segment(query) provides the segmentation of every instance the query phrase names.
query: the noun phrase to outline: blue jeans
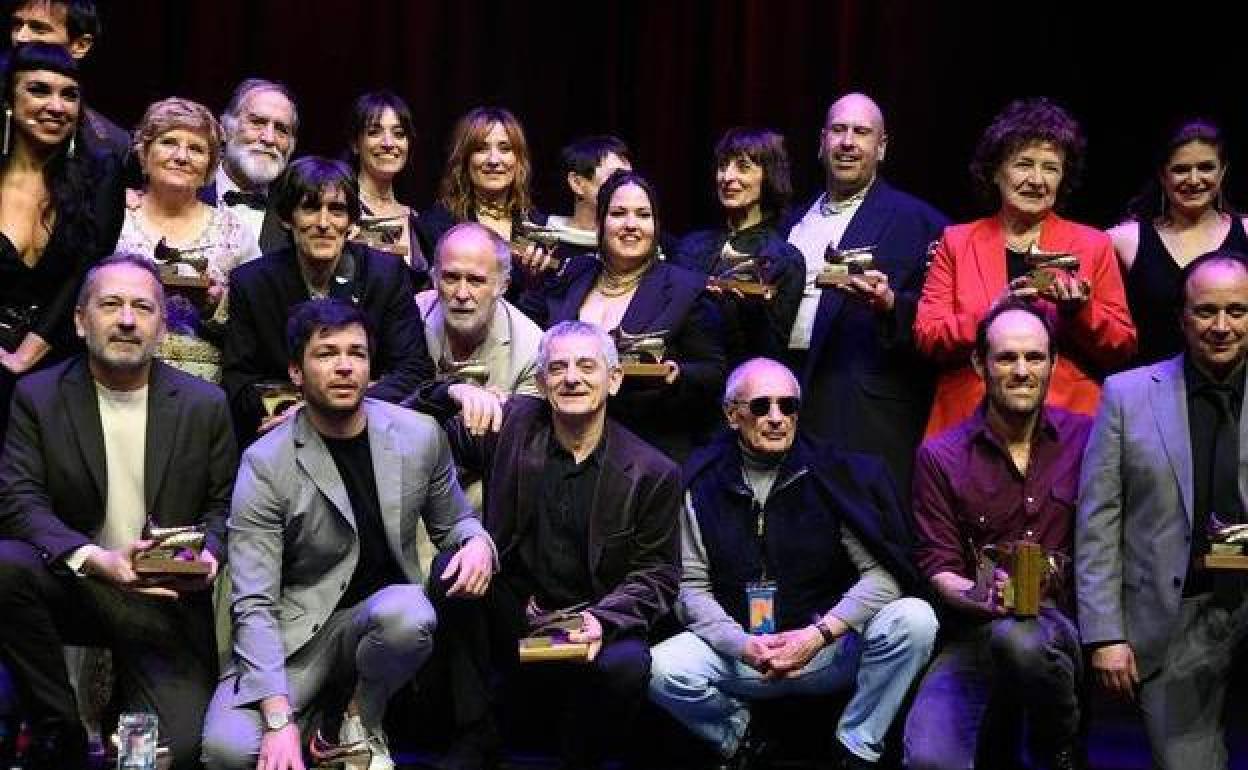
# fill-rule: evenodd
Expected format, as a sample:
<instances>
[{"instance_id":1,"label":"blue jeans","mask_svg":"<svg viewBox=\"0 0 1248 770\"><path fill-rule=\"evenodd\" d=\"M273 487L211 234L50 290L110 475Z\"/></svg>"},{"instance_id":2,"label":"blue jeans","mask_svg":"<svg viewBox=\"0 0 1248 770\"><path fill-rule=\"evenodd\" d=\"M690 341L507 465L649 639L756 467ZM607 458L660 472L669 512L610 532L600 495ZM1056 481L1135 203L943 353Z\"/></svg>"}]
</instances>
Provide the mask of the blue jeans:
<instances>
[{"instance_id":1,"label":"blue jeans","mask_svg":"<svg viewBox=\"0 0 1248 770\"><path fill-rule=\"evenodd\" d=\"M983 756L998 756L1003 750L995 745L1002 734L1019 735L1018 715L1026 718L1033 759L1043 760L1054 751L1072 746L1078 733L1080 714L1078 684L1081 678L1081 652L1079 638L1073 623L1058 610L1045 607L1035 619L999 618L964 630L948 639L922 680L906 721L904 734L905 766L911 770L968 770L974 768L981 741L994 740L994 749ZM1002 758L1005 766L1015 764L1008 758Z\"/></svg>"},{"instance_id":2,"label":"blue jeans","mask_svg":"<svg viewBox=\"0 0 1248 770\"><path fill-rule=\"evenodd\" d=\"M766 681L760 672L742 662L717 653L693 632L684 632L652 648L650 698L697 735L712 744L724 758L735 753L748 727L750 715L746 701L795 695L827 694L853 689L853 694L842 714L836 735L845 748L866 761L875 762L882 753L884 738L910 686L928 660L939 623L929 605L917 598L904 598L887 604L867 623L861 635L851 631L815 655L795 677Z\"/></svg>"}]
</instances>

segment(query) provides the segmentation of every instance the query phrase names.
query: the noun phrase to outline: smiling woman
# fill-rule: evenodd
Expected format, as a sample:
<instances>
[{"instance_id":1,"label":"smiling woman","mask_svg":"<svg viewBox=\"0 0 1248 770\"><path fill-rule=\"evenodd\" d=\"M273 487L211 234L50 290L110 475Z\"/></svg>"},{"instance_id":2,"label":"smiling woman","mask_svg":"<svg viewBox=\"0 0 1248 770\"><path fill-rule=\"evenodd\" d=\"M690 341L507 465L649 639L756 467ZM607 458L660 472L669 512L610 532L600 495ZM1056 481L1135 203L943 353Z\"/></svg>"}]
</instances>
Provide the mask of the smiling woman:
<instances>
[{"instance_id":1,"label":"smiling woman","mask_svg":"<svg viewBox=\"0 0 1248 770\"><path fill-rule=\"evenodd\" d=\"M217 383L220 379L220 346L227 309L223 303L229 272L240 262L258 255L243 224L228 207L207 205L198 199L196 192L216 174L223 142L222 130L207 107L185 99L169 98L150 105L134 132L134 150L145 179L144 193L137 207L127 209L116 250L143 255L157 262L167 289L167 334L157 355L180 369Z\"/></svg>"},{"instance_id":2,"label":"smiling woman","mask_svg":"<svg viewBox=\"0 0 1248 770\"><path fill-rule=\"evenodd\" d=\"M1092 228L1063 219L1054 212L1078 183L1085 142L1079 126L1065 110L1046 99L1016 100L995 117L981 139L970 168L979 190L998 207L995 215L966 224L948 227L935 247L913 326L918 349L943 365L927 429L929 437L969 417L984 396L984 385L969 365L977 323L994 304L1011 295L1032 303L1052 321L1060 347L1047 403L1084 414L1095 414L1103 376L1128 362L1136 347L1136 334L1124 299L1122 282L1108 237Z\"/></svg>"},{"instance_id":3,"label":"smiling woman","mask_svg":"<svg viewBox=\"0 0 1248 770\"><path fill-rule=\"evenodd\" d=\"M0 430L7 424L8 399L17 376L66 356L72 347L69 319L75 291L84 270L112 247L120 224L122 191L114 159L91 156L78 138L82 103L77 64L61 46L30 42L11 51L3 86L4 110L0 154Z\"/></svg>"}]
</instances>

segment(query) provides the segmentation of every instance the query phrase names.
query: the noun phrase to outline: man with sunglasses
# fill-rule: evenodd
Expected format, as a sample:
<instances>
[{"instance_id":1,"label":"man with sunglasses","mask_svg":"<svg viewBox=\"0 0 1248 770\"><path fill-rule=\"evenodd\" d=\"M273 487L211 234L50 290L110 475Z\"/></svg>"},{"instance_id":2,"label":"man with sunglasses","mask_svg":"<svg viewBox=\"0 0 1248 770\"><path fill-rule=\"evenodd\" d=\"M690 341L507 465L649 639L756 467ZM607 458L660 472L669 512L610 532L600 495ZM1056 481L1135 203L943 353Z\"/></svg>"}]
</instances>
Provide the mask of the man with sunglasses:
<instances>
[{"instance_id":1,"label":"man with sunglasses","mask_svg":"<svg viewBox=\"0 0 1248 770\"><path fill-rule=\"evenodd\" d=\"M650 697L711 746L728 765L741 768L753 758L748 700L853 690L836 730L839 767L875 767L883 751L885 737L911 683L928 660L937 627L935 615L923 600L901 597L917 579L908 558L908 533L888 471L879 458L834 450L798 436L800 388L791 371L774 361L757 357L739 366L729 377L722 405L730 430L692 457L686 467L685 511L682 520L683 575L676 611L689 630L653 648Z\"/></svg>"},{"instance_id":2,"label":"man with sunglasses","mask_svg":"<svg viewBox=\"0 0 1248 770\"><path fill-rule=\"evenodd\" d=\"M915 470L914 503L918 567L939 597L946 643L922 681L907 720L904 739L907 767L960 768L973 767L977 755L1011 760L1018 747L1003 744L1016 738L1017 714L1026 713L1032 758L1046 768L1077 767L1076 738L1079 722L1080 646L1066 583L1082 454L1091 429L1091 418L1043 405L1056 358L1048 320L1024 300L1006 300L992 309L978 327L972 364L987 388L983 404L971 418L920 446ZM1045 590L1037 615L1024 609L1005 573L979 557L1003 552L1021 540L1040 545L1046 554ZM989 729L989 723L1011 729Z\"/></svg>"}]
</instances>

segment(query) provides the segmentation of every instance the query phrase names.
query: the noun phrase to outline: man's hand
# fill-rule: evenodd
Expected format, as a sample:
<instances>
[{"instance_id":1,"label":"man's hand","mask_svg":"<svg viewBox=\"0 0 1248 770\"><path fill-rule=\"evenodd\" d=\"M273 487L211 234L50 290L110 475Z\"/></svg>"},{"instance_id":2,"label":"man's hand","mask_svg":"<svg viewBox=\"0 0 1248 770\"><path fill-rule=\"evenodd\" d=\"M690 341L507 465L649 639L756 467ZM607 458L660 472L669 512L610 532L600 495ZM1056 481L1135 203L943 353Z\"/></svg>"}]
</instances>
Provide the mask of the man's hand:
<instances>
[{"instance_id":1,"label":"man's hand","mask_svg":"<svg viewBox=\"0 0 1248 770\"><path fill-rule=\"evenodd\" d=\"M770 651L767 662L770 669L765 678L789 678L797 675L804 666L825 646L823 636L814 625L785 632L778 635L782 641L782 645Z\"/></svg>"},{"instance_id":2,"label":"man's hand","mask_svg":"<svg viewBox=\"0 0 1248 770\"><path fill-rule=\"evenodd\" d=\"M302 754L300 733L297 724L292 722L280 730L263 732L256 770L305 770Z\"/></svg>"},{"instance_id":3,"label":"man's hand","mask_svg":"<svg viewBox=\"0 0 1248 770\"><path fill-rule=\"evenodd\" d=\"M1091 655L1091 663L1096 681L1108 692L1124 700L1133 700L1140 680L1132 648L1127 642L1121 642L1107 645L1094 649Z\"/></svg>"},{"instance_id":4,"label":"man's hand","mask_svg":"<svg viewBox=\"0 0 1248 770\"><path fill-rule=\"evenodd\" d=\"M780 637L772 634L750 635L741 656L743 662L761 673L766 674L770 671L770 665L768 659L772 651L783 646L785 641Z\"/></svg>"},{"instance_id":5,"label":"man's hand","mask_svg":"<svg viewBox=\"0 0 1248 770\"><path fill-rule=\"evenodd\" d=\"M172 589L151 584L138 576L134 569L133 562L136 554L148 549L153 545L150 540L138 540L118 550L98 548L91 551L83 564L84 571L88 576L105 581L125 590L165 599L175 599L179 597L178 592Z\"/></svg>"},{"instance_id":6,"label":"man's hand","mask_svg":"<svg viewBox=\"0 0 1248 770\"><path fill-rule=\"evenodd\" d=\"M482 436L489 432L497 432L502 426L502 401L494 392L470 383L457 383L448 387L448 395L460 408L460 415L466 429L474 436Z\"/></svg>"},{"instance_id":7,"label":"man's hand","mask_svg":"<svg viewBox=\"0 0 1248 770\"><path fill-rule=\"evenodd\" d=\"M523 248L518 248L513 245L511 251L513 258L524 270L533 275L538 275L547 270L557 269L561 265L561 261L553 256L553 248L547 248L536 242L530 242Z\"/></svg>"},{"instance_id":8,"label":"man's hand","mask_svg":"<svg viewBox=\"0 0 1248 770\"><path fill-rule=\"evenodd\" d=\"M493 571L493 551L486 535L477 535L465 542L451 558L439 579L445 581L454 578L455 582L446 591L447 597L458 597L477 598L483 596L488 588Z\"/></svg>"},{"instance_id":9,"label":"man's hand","mask_svg":"<svg viewBox=\"0 0 1248 770\"><path fill-rule=\"evenodd\" d=\"M851 274L848 282L840 284L838 288L850 298L863 303L876 312L881 313L891 311L895 304L895 292L891 289L887 274L877 270L866 270L860 275Z\"/></svg>"},{"instance_id":10,"label":"man's hand","mask_svg":"<svg viewBox=\"0 0 1248 770\"><path fill-rule=\"evenodd\" d=\"M581 612L584 627L582 631L568 632L568 641L574 643L588 643L587 660L593 661L601 649L603 632L600 622L589 610Z\"/></svg>"},{"instance_id":11,"label":"man's hand","mask_svg":"<svg viewBox=\"0 0 1248 770\"><path fill-rule=\"evenodd\" d=\"M1046 288L1039 292L1039 296L1049 300L1064 310L1071 312L1076 311L1090 299L1091 293L1091 285L1086 279L1065 270L1054 270L1052 280Z\"/></svg>"}]
</instances>

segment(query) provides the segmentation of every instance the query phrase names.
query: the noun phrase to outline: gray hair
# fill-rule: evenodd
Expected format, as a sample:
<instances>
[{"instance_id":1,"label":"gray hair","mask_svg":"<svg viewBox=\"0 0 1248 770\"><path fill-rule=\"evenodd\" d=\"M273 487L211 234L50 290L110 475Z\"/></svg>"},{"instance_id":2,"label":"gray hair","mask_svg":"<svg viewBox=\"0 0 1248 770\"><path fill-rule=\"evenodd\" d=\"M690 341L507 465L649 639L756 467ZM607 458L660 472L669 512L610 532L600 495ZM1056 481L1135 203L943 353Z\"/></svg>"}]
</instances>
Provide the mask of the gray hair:
<instances>
[{"instance_id":1,"label":"gray hair","mask_svg":"<svg viewBox=\"0 0 1248 770\"><path fill-rule=\"evenodd\" d=\"M601 352L609 368L619 367L619 356L614 342L610 336L597 325L577 320L567 320L556 324L544 333L539 343L537 358L537 365L539 372L544 372L549 361L549 348L554 339L570 336L584 336L594 338L598 343Z\"/></svg>"},{"instance_id":2,"label":"gray hair","mask_svg":"<svg viewBox=\"0 0 1248 770\"><path fill-rule=\"evenodd\" d=\"M744 362L737 366L728 376L723 396L723 403L728 404L737 400L747 378L755 369L766 368L773 368L784 372L794 385L799 399L801 395L800 382L790 369L782 363L766 357L755 357Z\"/></svg>"},{"instance_id":3,"label":"gray hair","mask_svg":"<svg viewBox=\"0 0 1248 770\"><path fill-rule=\"evenodd\" d=\"M143 270L151 276L156 289L156 296L161 316L165 311L165 293L159 270L153 261L147 257L139 254L126 252L119 252L104 258L88 269L79 290L76 301L76 308L84 308L91 296L98 273L107 268L119 266L128 266Z\"/></svg>"},{"instance_id":4,"label":"gray hair","mask_svg":"<svg viewBox=\"0 0 1248 770\"><path fill-rule=\"evenodd\" d=\"M292 92L287 86L279 82L271 81L260 78L248 78L241 82L234 91L229 102L222 114L220 120L222 127L227 135L233 135L237 128L239 113L244 102L254 93L262 91L274 91L284 96L291 105L292 117L292 151L294 136L298 133L299 118L297 105Z\"/></svg>"},{"instance_id":5,"label":"gray hair","mask_svg":"<svg viewBox=\"0 0 1248 770\"><path fill-rule=\"evenodd\" d=\"M489 228L477 222L465 221L455 225L445 232L438 241L435 250L431 268L433 273L438 274L444 244L454 235L461 232L472 232L477 233L488 239L494 251L501 277L505 283L510 280L512 265L510 244Z\"/></svg>"}]
</instances>

